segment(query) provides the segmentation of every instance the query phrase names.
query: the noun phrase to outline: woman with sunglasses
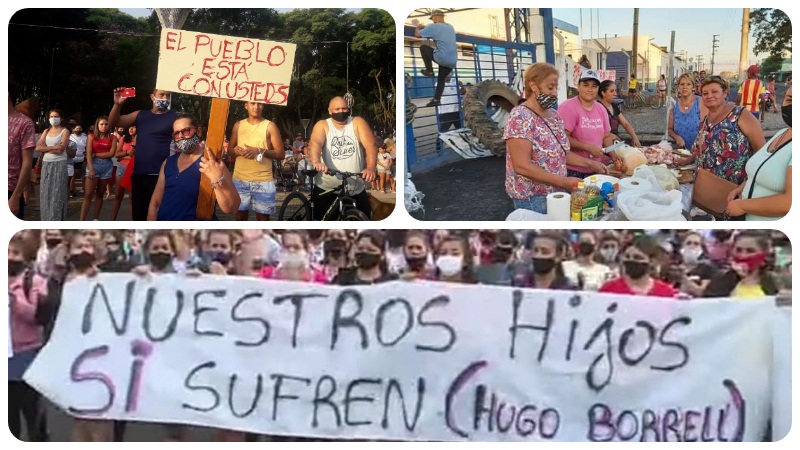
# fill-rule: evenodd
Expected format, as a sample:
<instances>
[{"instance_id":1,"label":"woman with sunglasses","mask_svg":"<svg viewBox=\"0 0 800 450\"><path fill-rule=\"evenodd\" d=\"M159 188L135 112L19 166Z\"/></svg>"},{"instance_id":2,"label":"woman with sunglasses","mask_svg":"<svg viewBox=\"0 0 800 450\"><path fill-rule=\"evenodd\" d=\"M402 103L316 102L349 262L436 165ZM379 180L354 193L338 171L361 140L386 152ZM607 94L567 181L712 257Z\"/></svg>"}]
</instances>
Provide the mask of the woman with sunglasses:
<instances>
[{"instance_id":1,"label":"woman with sunglasses","mask_svg":"<svg viewBox=\"0 0 800 450\"><path fill-rule=\"evenodd\" d=\"M742 106L737 106L727 101L729 90L728 83L720 77L714 76L704 80L701 89L703 104L709 112L702 120L698 136L692 150L693 155L685 158L678 158L674 165L683 166L699 161L698 167L709 171L719 177L738 185L744 182L746 178L745 166L754 150L764 146L765 140L762 129L757 119Z\"/></svg>"},{"instance_id":2,"label":"woman with sunglasses","mask_svg":"<svg viewBox=\"0 0 800 450\"><path fill-rule=\"evenodd\" d=\"M196 118L187 114L180 114L173 124L173 138L179 152L167 158L162 164L156 186L149 207L148 220L169 220L190 221L197 220L196 211L202 173L208 177L214 190L219 207L225 214L233 214L238 210L240 198L232 180L231 175L224 163L214 156L212 152L207 152L204 157L204 149L198 134L199 124Z\"/></svg>"},{"instance_id":3,"label":"woman with sunglasses","mask_svg":"<svg viewBox=\"0 0 800 450\"><path fill-rule=\"evenodd\" d=\"M739 233L734 237L732 250L730 256L730 268L717 274L710 282L703 293L703 297L729 297L737 299L755 299L778 294L779 288L778 283L774 274L770 271L767 256L771 248L770 237L768 233L758 230L746 230Z\"/></svg>"},{"instance_id":4,"label":"woman with sunglasses","mask_svg":"<svg viewBox=\"0 0 800 450\"><path fill-rule=\"evenodd\" d=\"M669 284L652 276L655 270L656 263L660 260L662 249L657 240L647 235L640 235L627 245L621 255L620 260L623 271L621 276L606 283L599 289L599 293L607 293L672 298L677 297L678 292Z\"/></svg>"}]
</instances>

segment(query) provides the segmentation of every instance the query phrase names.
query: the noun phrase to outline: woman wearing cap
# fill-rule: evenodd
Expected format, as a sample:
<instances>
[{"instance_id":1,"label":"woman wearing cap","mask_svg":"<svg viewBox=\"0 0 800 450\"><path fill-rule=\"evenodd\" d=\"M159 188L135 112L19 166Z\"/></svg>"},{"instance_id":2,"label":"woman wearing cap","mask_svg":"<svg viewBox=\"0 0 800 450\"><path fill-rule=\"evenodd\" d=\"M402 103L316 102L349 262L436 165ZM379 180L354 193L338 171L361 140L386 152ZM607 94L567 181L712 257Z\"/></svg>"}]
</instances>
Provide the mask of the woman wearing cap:
<instances>
[{"instance_id":1,"label":"woman wearing cap","mask_svg":"<svg viewBox=\"0 0 800 450\"><path fill-rule=\"evenodd\" d=\"M754 150L764 146L765 140L762 129L756 118L742 106L736 106L726 101L729 90L728 83L722 78L716 76L704 79L701 90L703 103L709 112L702 120L698 137L693 147L691 156L677 159L675 164L679 166L692 164L699 159L699 168L707 170L715 175L738 185L743 183L746 178L745 166Z\"/></svg>"},{"instance_id":2,"label":"woman wearing cap","mask_svg":"<svg viewBox=\"0 0 800 450\"><path fill-rule=\"evenodd\" d=\"M592 172L606 169L603 164L580 156L571 151L570 142L564 128L564 122L554 108L557 102L558 70L548 63L535 63L527 68L524 75L526 101L512 109L505 127L503 137L506 141L506 169L505 186L507 194L511 197L516 208L528 209L543 214L547 214L546 199L547 195L553 192L565 191L570 192L581 179L568 177L568 164L579 166Z\"/></svg>"},{"instance_id":3,"label":"woman wearing cap","mask_svg":"<svg viewBox=\"0 0 800 450\"><path fill-rule=\"evenodd\" d=\"M581 179L596 173L604 174L608 172L607 166L613 157L615 161L619 159L613 152L606 155L602 149L620 138L611 133L607 110L597 100L601 80L598 74L593 70L584 70L581 75L578 86L578 96L569 99L559 106L558 114L562 118L572 152L588 160L586 164L576 164L570 163L567 167L569 176Z\"/></svg>"}]
</instances>

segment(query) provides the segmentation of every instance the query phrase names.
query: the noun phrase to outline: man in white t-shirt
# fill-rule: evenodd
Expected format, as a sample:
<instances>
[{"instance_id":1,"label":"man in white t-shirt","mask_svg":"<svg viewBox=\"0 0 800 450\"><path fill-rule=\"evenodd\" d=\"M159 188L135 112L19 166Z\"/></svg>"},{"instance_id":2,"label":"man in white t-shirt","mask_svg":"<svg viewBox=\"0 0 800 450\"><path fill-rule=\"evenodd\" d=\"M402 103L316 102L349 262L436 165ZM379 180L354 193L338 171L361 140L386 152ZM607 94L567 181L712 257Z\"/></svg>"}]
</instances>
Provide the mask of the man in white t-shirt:
<instances>
[{"instance_id":1,"label":"man in white t-shirt","mask_svg":"<svg viewBox=\"0 0 800 450\"><path fill-rule=\"evenodd\" d=\"M316 177L316 193L320 195L323 191L341 186L341 180L325 173L330 169L344 172L359 173L368 185L376 178L378 152L374 136L368 124L362 117L350 117L350 109L344 98L337 96L330 101L328 110L331 117L325 120L320 120L315 124L309 140L310 159L318 173ZM314 220L321 220L335 200L334 194L316 199ZM366 191L354 196L357 208L369 217L371 216L371 209Z\"/></svg>"}]
</instances>

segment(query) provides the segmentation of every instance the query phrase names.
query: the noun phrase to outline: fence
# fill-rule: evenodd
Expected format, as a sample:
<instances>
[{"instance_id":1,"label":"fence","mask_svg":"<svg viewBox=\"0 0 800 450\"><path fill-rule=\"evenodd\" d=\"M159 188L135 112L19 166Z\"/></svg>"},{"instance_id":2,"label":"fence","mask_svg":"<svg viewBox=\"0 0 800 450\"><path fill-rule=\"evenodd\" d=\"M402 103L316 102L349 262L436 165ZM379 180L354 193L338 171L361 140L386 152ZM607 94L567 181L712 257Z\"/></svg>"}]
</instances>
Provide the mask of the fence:
<instances>
[{"instance_id":1,"label":"fence","mask_svg":"<svg viewBox=\"0 0 800 450\"><path fill-rule=\"evenodd\" d=\"M459 157L442 146L438 138L438 133L452 127L459 128L463 125L462 94L456 86L465 85L474 85L486 80L497 80L510 84L518 70L536 62L537 47L544 44L517 43L457 33L458 62L449 87L441 99L442 106L437 108L425 106L432 97L436 86L436 77L427 77L420 73L425 67L419 52L419 47L423 40L414 37L414 27L406 26L404 33L406 39L404 45L405 103L413 103L418 107L412 123L406 126L406 169L409 173L428 170L459 158ZM458 112L458 119L454 114L446 115L450 108ZM434 65L435 73L438 68Z\"/></svg>"}]
</instances>

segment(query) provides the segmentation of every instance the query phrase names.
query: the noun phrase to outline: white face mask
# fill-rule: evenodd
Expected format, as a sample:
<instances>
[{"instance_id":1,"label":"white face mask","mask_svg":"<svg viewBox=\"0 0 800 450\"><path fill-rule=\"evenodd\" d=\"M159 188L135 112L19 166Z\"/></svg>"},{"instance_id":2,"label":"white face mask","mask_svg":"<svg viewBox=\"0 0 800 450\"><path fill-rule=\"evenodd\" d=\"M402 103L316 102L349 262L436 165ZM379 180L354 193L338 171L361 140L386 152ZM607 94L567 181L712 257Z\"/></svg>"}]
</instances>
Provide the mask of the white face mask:
<instances>
[{"instance_id":1,"label":"white face mask","mask_svg":"<svg viewBox=\"0 0 800 450\"><path fill-rule=\"evenodd\" d=\"M696 264L702 254L702 249L697 247L693 248L687 248L681 249L681 254L684 262L690 264Z\"/></svg>"},{"instance_id":2,"label":"white face mask","mask_svg":"<svg viewBox=\"0 0 800 450\"><path fill-rule=\"evenodd\" d=\"M618 250L614 249L602 249L599 251L602 257L605 262L611 262L615 260L617 256L618 252Z\"/></svg>"},{"instance_id":3,"label":"white face mask","mask_svg":"<svg viewBox=\"0 0 800 450\"><path fill-rule=\"evenodd\" d=\"M447 276L453 276L457 274L462 270L463 266L463 256L442 255L436 259L436 265L442 275Z\"/></svg>"},{"instance_id":4,"label":"white face mask","mask_svg":"<svg viewBox=\"0 0 800 450\"><path fill-rule=\"evenodd\" d=\"M60 125L61 121L60 117L53 117L49 118L49 121L52 126L56 126Z\"/></svg>"},{"instance_id":5,"label":"white face mask","mask_svg":"<svg viewBox=\"0 0 800 450\"><path fill-rule=\"evenodd\" d=\"M291 252L282 251L279 256L279 262L281 266L286 268L293 269L303 269L307 268L309 264L309 260L307 252L289 253Z\"/></svg>"}]
</instances>

